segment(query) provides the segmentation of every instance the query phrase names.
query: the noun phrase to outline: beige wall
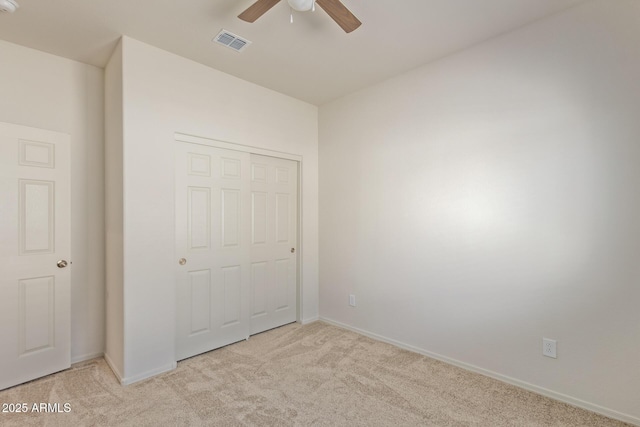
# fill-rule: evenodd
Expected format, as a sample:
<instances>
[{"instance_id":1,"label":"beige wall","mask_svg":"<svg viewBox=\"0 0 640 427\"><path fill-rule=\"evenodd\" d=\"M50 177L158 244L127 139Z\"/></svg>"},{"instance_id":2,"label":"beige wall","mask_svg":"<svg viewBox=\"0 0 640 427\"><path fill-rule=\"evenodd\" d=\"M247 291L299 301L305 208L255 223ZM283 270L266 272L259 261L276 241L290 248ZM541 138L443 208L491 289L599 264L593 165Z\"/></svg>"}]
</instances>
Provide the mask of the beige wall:
<instances>
[{"instance_id":1,"label":"beige wall","mask_svg":"<svg viewBox=\"0 0 640 427\"><path fill-rule=\"evenodd\" d=\"M320 107L320 317L356 328L550 395L621 418L640 423L640 269L640 119L640 3L633 0L591 2ZM558 359L544 358L542 354L542 337L558 339ZM348 294L356 294L358 307L348 307Z\"/></svg>"},{"instance_id":2,"label":"beige wall","mask_svg":"<svg viewBox=\"0 0 640 427\"><path fill-rule=\"evenodd\" d=\"M71 274L71 358L74 362L103 354L104 337L104 260L103 97L103 73L101 69L6 42L0 40L0 121L62 132L70 134L71 148L71 251L73 264Z\"/></svg>"},{"instance_id":3,"label":"beige wall","mask_svg":"<svg viewBox=\"0 0 640 427\"><path fill-rule=\"evenodd\" d=\"M171 368L175 362L175 271L176 267L174 201L174 133L178 132L300 155L302 156L302 320L312 320L318 317L317 168L317 107L247 82L124 36L122 43L123 61L124 205L124 369L124 382L135 381Z\"/></svg>"},{"instance_id":4,"label":"beige wall","mask_svg":"<svg viewBox=\"0 0 640 427\"><path fill-rule=\"evenodd\" d=\"M124 324L123 273L124 269L123 242L124 231L123 226L123 166L123 99L122 46L120 42L113 53L105 69L105 166L105 195L106 281L105 304L106 318L105 359L121 379L124 371Z\"/></svg>"},{"instance_id":5,"label":"beige wall","mask_svg":"<svg viewBox=\"0 0 640 427\"><path fill-rule=\"evenodd\" d=\"M639 422L640 368L640 292L637 263L640 237L639 159L640 101L639 4L632 0L594 1L326 105L320 109L321 290L319 300L322 317L618 418ZM174 360L174 239L172 138L175 131L303 155L303 321L318 317L318 108L127 38L105 73L111 91L107 99L107 117L118 117L107 129L107 200L107 231L115 300L107 299L114 334L106 338L121 377L134 381L172 367ZM103 70L0 41L0 121L70 133L72 150L72 359L76 361L104 352L104 233ZM558 360L541 357L541 337L558 339ZM358 308L348 308L348 293L357 295Z\"/></svg>"}]
</instances>

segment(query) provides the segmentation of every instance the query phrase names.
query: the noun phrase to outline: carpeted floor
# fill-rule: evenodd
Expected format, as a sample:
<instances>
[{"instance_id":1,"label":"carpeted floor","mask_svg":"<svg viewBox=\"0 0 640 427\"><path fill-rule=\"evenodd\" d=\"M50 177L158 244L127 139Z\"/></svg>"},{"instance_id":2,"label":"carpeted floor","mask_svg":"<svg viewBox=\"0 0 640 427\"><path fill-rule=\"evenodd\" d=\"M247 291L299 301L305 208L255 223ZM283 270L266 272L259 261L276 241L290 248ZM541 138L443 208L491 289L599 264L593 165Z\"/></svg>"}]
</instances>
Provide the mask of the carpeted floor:
<instances>
[{"instance_id":1,"label":"carpeted floor","mask_svg":"<svg viewBox=\"0 0 640 427\"><path fill-rule=\"evenodd\" d=\"M303 326L292 324L253 337L248 341L239 343L180 362L176 370L127 387L121 387L102 358L75 365L72 369L0 392L0 403L48 403L71 404L71 413L0 414L0 426L45 426L180 426L184 425L239 426L419 426L626 426L621 423L523 390L321 322Z\"/></svg>"}]
</instances>

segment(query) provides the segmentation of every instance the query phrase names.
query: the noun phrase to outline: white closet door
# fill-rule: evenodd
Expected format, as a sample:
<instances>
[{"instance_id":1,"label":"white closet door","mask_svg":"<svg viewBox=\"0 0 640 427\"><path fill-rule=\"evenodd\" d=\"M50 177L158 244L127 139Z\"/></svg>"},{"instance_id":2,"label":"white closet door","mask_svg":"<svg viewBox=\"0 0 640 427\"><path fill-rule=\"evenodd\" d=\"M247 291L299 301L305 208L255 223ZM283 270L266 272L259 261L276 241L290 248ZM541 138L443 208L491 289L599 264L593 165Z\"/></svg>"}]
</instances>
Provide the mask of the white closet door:
<instances>
[{"instance_id":1,"label":"white closet door","mask_svg":"<svg viewBox=\"0 0 640 427\"><path fill-rule=\"evenodd\" d=\"M68 368L70 364L70 255L70 190L69 135L0 122L0 261L2 265L0 273L0 390Z\"/></svg>"},{"instance_id":2,"label":"white closet door","mask_svg":"<svg viewBox=\"0 0 640 427\"><path fill-rule=\"evenodd\" d=\"M251 155L251 325L251 335L296 321L297 315L297 254L298 163L294 161L258 155Z\"/></svg>"},{"instance_id":3,"label":"white closet door","mask_svg":"<svg viewBox=\"0 0 640 427\"><path fill-rule=\"evenodd\" d=\"M178 269L177 290L177 361L248 338L249 334L249 297L250 275L249 269L250 237L250 154L187 143L176 143L176 265Z\"/></svg>"}]
</instances>

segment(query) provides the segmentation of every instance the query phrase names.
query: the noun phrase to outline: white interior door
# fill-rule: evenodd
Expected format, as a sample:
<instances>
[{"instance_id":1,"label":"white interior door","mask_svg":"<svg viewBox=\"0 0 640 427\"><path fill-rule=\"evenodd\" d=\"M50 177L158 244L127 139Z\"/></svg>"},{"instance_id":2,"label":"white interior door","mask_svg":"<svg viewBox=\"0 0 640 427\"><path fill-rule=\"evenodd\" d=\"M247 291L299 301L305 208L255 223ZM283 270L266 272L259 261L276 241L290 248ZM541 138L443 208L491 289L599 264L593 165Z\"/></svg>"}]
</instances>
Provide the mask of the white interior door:
<instances>
[{"instance_id":1,"label":"white interior door","mask_svg":"<svg viewBox=\"0 0 640 427\"><path fill-rule=\"evenodd\" d=\"M0 261L2 266L0 276L0 390L68 368L70 364L70 267L64 263L69 263L70 249L70 198L69 135L22 126L0 123Z\"/></svg>"},{"instance_id":2,"label":"white interior door","mask_svg":"<svg viewBox=\"0 0 640 427\"><path fill-rule=\"evenodd\" d=\"M297 271L298 165L295 161L252 154L251 159L251 327L251 335L296 321L297 315Z\"/></svg>"},{"instance_id":3,"label":"white interior door","mask_svg":"<svg viewBox=\"0 0 640 427\"><path fill-rule=\"evenodd\" d=\"M249 294L250 190L249 169L250 155L246 153L178 142L176 147L176 261L178 270L177 287L177 360L181 360L249 337Z\"/></svg>"}]
</instances>

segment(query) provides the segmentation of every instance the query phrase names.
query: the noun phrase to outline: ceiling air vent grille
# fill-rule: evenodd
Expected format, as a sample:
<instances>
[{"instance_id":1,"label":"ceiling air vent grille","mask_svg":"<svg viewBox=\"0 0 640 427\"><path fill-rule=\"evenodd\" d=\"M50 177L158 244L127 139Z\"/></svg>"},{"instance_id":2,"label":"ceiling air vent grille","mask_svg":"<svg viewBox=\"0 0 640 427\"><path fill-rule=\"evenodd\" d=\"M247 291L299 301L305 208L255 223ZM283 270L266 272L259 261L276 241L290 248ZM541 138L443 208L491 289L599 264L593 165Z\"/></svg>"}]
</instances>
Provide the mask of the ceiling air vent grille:
<instances>
[{"instance_id":1,"label":"ceiling air vent grille","mask_svg":"<svg viewBox=\"0 0 640 427\"><path fill-rule=\"evenodd\" d=\"M238 52L243 51L251 42L223 29L218 34L212 41L225 46Z\"/></svg>"}]
</instances>

